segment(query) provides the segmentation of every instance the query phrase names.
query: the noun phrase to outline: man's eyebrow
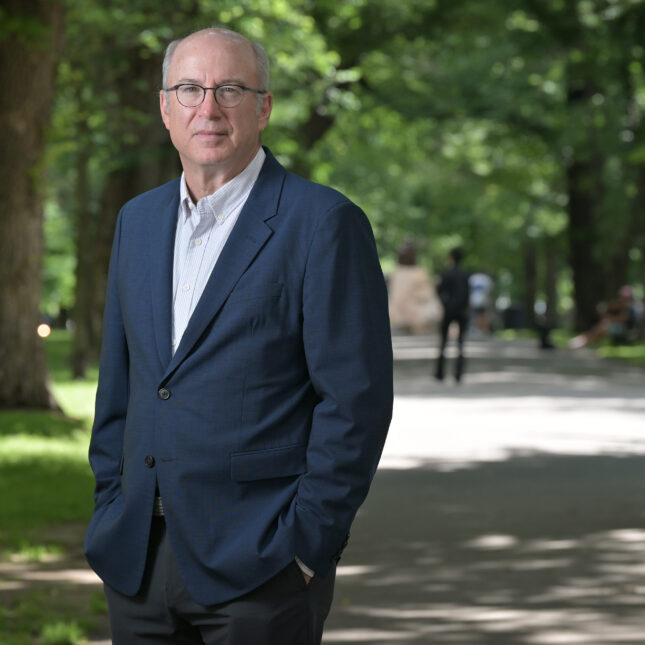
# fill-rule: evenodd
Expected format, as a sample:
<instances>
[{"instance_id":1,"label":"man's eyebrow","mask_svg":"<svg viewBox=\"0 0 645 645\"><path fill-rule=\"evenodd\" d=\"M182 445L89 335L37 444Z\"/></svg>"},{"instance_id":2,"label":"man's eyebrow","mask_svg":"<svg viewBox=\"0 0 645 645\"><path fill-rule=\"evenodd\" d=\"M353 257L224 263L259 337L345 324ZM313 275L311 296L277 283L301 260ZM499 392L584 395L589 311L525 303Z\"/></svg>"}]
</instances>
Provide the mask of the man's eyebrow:
<instances>
[{"instance_id":1,"label":"man's eyebrow","mask_svg":"<svg viewBox=\"0 0 645 645\"><path fill-rule=\"evenodd\" d=\"M190 78L181 78L183 79L178 80L176 84L197 84L197 85L201 84L201 81L196 79Z\"/></svg>"},{"instance_id":2,"label":"man's eyebrow","mask_svg":"<svg viewBox=\"0 0 645 645\"><path fill-rule=\"evenodd\" d=\"M217 83L216 87L223 85L233 84L237 84L245 86L245 82L238 78L227 78L229 79L224 79L218 83ZM194 84L202 86L202 81L197 79L191 78L182 78L175 84Z\"/></svg>"}]
</instances>

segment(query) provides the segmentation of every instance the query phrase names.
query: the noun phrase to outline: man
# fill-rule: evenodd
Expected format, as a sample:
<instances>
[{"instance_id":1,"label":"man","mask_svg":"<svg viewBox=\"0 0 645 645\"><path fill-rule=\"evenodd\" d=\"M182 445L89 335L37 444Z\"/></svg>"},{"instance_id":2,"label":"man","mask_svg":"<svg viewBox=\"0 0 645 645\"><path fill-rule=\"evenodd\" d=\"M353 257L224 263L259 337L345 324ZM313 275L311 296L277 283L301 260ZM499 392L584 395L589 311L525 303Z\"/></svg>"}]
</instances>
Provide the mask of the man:
<instances>
[{"instance_id":1,"label":"man","mask_svg":"<svg viewBox=\"0 0 645 645\"><path fill-rule=\"evenodd\" d=\"M453 248L448 255L449 267L442 273L438 289L438 294L444 308L444 313L441 323L441 333L440 348L435 373L435 378L440 381L444 379L445 365L445 350L447 343L450 326L454 321L458 326L458 353L455 365L455 379L457 383L461 382L464 369L464 356L463 349L468 320L469 298L469 282L468 275L460 266L463 255L461 248Z\"/></svg>"},{"instance_id":2,"label":"man","mask_svg":"<svg viewBox=\"0 0 645 645\"><path fill-rule=\"evenodd\" d=\"M95 511L84 542L88 560L104 581L114 643L212 643L232 645L318 644L332 597L335 568L356 512L365 497L380 456L392 412L392 362L386 293L371 230L364 213L340 194L287 173L259 141L272 109L267 57L262 47L232 32L210 28L170 44L164 64L161 116L182 161L183 177L131 200L119 214L108 279L101 360L90 460L96 478Z\"/></svg>"}]
</instances>

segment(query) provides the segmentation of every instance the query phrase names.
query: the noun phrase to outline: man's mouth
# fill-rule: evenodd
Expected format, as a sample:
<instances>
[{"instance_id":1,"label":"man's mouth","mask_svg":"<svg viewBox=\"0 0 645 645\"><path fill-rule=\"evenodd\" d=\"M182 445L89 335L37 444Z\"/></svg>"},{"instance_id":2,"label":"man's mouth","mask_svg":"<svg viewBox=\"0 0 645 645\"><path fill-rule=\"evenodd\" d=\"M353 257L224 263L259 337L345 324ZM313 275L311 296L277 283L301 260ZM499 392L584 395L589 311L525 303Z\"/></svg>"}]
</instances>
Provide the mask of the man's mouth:
<instances>
[{"instance_id":1,"label":"man's mouth","mask_svg":"<svg viewBox=\"0 0 645 645\"><path fill-rule=\"evenodd\" d=\"M217 138L222 137L227 135L228 132L222 131L199 130L195 132L195 136L206 138Z\"/></svg>"}]
</instances>

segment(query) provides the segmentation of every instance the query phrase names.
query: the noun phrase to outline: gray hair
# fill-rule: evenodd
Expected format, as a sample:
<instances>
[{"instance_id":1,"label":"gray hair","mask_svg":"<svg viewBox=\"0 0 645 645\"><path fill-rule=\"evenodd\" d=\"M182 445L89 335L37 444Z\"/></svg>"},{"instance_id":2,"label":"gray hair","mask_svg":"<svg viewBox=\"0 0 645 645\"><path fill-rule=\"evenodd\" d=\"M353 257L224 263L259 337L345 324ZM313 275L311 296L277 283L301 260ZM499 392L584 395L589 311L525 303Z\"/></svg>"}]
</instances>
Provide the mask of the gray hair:
<instances>
[{"instance_id":1,"label":"gray hair","mask_svg":"<svg viewBox=\"0 0 645 645\"><path fill-rule=\"evenodd\" d=\"M270 77L270 68L269 59L266 50L260 43L253 41L234 31L217 27L212 27L194 32L182 38L173 41L167 46L162 66L162 86L165 90L168 85L168 77L173 55L178 45L187 38L197 33L204 32L220 35L228 38L239 43L246 43L250 45L254 54L258 76L259 85L258 89L268 93L269 89ZM259 114L263 104L264 95L258 95L257 99L258 101L257 109Z\"/></svg>"}]
</instances>

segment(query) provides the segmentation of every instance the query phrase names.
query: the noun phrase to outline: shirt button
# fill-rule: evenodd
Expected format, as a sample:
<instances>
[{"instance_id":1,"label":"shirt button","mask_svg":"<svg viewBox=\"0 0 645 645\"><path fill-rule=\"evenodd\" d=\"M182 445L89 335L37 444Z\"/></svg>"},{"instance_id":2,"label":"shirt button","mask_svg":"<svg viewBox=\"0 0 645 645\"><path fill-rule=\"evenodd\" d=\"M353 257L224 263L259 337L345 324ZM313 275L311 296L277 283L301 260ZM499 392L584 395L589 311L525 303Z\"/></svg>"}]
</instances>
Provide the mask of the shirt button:
<instances>
[{"instance_id":1,"label":"shirt button","mask_svg":"<svg viewBox=\"0 0 645 645\"><path fill-rule=\"evenodd\" d=\"M170 398L171 394L169 390L165 388L160 388L158 391L158 395L160 399L164 400L168 400Z\"/></svg>"},{"instance_id":2,"label":"shirt button","mask_svg":"<svg viewBox=\"0 0 645 645\"><path fill-rule=\"evenodd\" d=\"M153 468L155 464L155 460L153 456L149 455L147 455L144 460L145 465L149 468Z\"/></svg>"},{"instance_id":3,"label":"shirt button","mask_svg":"<svg viewBox=\"0 0 645 645\"><path fill-rule=\"evenodd\" d=\"M186 292L190 290L190 284L187 283L182 286L183 290L186 291Z\"/></svg>"},{"instance_id":4,"label":"shirt button","mask_svg":"<svg viewBox=\"0 0 645 645\"><path fill-rule=\"evenodd\" d=\"M198 238L194 240L194 245L197 246L201 246L202 242L201 238Z\"/></svg>"}]
</instances>

